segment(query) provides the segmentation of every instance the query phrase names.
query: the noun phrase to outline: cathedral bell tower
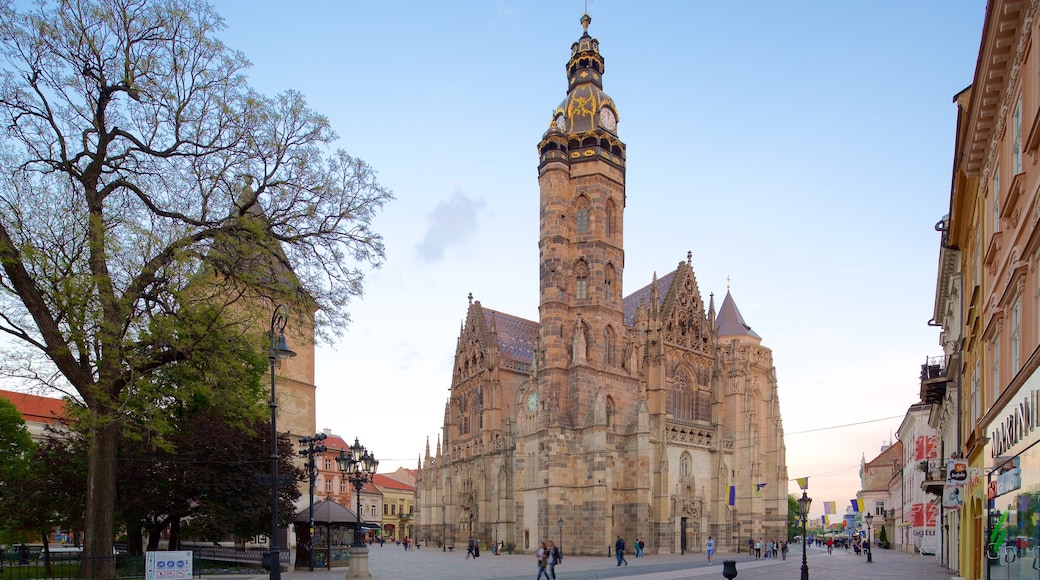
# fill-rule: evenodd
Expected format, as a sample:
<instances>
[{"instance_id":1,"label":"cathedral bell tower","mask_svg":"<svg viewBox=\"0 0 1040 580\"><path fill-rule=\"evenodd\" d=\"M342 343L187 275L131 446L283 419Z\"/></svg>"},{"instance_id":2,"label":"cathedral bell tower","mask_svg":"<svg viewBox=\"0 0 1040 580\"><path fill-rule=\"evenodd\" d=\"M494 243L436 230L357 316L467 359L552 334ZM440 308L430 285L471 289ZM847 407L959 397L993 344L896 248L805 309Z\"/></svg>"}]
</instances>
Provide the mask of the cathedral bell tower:
<instances>
[{"instance_id":1,"label":"cathedral bell tower","mask_svg":"<svg viewBox=\"0 0 1040 580\"><path fill-rule=\"evenodd\" d=\"M568 83L567 96L555 110L539 145L540 229L539 245L540 275L538 385L544 399L577 422L589 409L596 386L606 382L595 378L598 373L620 373L624 321L622 304L623 242L623 217L625 205L625 145L617 136L618 113L613 100L601 89L604 64L598 41L587 33L591 18L586 14L580 19L585 33L572 46L566 68Z\"/></svg>"}]
</instances>

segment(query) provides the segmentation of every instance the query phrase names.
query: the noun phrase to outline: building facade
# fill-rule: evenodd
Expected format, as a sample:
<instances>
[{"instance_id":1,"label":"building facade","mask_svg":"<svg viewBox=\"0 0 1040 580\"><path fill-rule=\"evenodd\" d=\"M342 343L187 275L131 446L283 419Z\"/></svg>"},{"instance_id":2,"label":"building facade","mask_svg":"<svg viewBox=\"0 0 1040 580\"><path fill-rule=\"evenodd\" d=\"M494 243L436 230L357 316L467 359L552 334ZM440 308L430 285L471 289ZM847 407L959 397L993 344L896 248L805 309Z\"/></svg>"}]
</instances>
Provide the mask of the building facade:
<instances>
[{"instance_id":1,"label":"building facade","mask_svg":"<svg viewBox=\"0 0 1040 580\"><path fill-rule=\"evenodd\" d=\"M619 534L630 543L642 537L650 554L701 551L709 535L724 549L735 549L749 537L786 537L788 480L773 354L744 320L729 291L717 312L713 296L703 301L689 254L674 269L626 296L623 292L626 147L618 135L619 108L603 90L604 60L583 16L584 34L573 44L567 66L568 94L553 113L539 146L539 321L532 321L487 308L471 298L458 340L450 396L445 408L443 430L433 451L428 441L416 480L417 539L452 543L474 537L484 542L503 541L509 549L530 551L550 537L572 554L605 554Z\"/></svg>"},{"instance_id":2,"label":"building facade","mask_svg":"<svg viewBox=\"0 0 1040 580\"><path fill-rule=\"evenodd\" d=\"M896 545L892 538L898 539L897 504L892 495L892 482L903 467L903 442L897 439L895 442L884 446L879 454L870 461L862 460L860 471L861 490L857 495L864 503L864 515L869 512L873 517L871 532L875 539L880 539L881 529L885 529L885 538L890 545Z\"/></svg>"},{"instance_id":3,"label":"building facade","mask_svg":"<svg viewBox=\"0 0 1040 580\"><path fill-rule=\"evenodd\" d=\"M943 327L944 368L932 378L922 371L922 401L932 405L945 458L964 459L968 471L958 506L943 510L940 530L951 550L956 550L956 566L962 578L1033 577L1040 539L1036 516L1040 509L1040 401L1040 382L1035 373L1040 364L1040 234L1038 229L1040 174L1040 47L1033 39L1039 28L1040 0L988 0L973 84L955 97L957 124L949 214L936 227L943 233L934 322Z\"/></svg>"}]
</instances>

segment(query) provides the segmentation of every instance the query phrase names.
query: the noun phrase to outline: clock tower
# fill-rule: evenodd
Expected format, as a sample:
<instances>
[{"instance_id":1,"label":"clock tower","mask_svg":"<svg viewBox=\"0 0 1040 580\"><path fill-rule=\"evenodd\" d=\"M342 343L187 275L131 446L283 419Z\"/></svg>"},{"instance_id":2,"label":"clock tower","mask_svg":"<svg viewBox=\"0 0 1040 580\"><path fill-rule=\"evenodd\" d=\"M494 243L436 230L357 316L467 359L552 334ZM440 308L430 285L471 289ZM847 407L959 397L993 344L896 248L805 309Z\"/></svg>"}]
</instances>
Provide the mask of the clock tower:
<instances>
[{"instance_id":1,"label":"clock tower","mask_svg":"<svg viewBox=\"0 0 1040 580\"><path fill-rule=\"evenodd\" d=\"M604 59L599 51L599 41L587 34L591 18L586 14L580 19L585 33L572 45L566 68L568 85L566 98L554 111L539 146L540 225L539 248L540 270L540 330L537 356L538 386L543 403L556 411L551 420L567 426L585 423L597 386L605 383L598 374L619 372L624 324L622 303L623 243L623 218L625 203L625 145L617 136L618 113L614 102L603 90Z\"/></svg>"}]
</instances>

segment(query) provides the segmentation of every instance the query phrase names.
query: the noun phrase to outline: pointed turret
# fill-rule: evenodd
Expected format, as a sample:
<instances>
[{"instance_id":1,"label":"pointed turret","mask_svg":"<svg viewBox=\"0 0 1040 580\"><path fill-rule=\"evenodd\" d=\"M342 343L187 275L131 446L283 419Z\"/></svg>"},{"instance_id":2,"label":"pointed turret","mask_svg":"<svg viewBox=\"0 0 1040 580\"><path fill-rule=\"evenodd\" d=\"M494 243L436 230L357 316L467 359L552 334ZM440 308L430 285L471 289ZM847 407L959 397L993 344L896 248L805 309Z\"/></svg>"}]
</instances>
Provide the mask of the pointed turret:
<instances>
[{"instance_id":1,"label":"pointed turret","mask_svg":"<svg viewBox=\"0 0 1040 580\"><path fill-rule=\"evenodd\" d=\"M761 340L760 336L752 330L750 326L746 324L728 289L726 296L719 310L719 313L715 324L719 337L730 337L745 336L757 340Z\"/></svg>"}]
</instances>

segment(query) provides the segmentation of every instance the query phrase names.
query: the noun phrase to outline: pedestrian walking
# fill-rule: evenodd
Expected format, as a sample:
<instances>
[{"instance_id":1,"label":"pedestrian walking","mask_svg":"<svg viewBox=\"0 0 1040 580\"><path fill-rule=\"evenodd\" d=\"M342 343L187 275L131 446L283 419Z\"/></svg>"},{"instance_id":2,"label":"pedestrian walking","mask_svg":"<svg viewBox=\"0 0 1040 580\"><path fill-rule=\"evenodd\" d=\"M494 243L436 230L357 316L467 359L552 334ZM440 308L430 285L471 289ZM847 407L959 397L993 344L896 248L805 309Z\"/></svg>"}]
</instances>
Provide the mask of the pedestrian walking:
<instances>
[{"instance_id":1,"label":"pedestrian walking","mask_svg":"<svg viewBox=\"0 0 1040 580\"><path fill-rule=\"evenodd\" d=\"M559 551L551 539L548 543L548 564L549 574L553 580L556 580L555 567L559 562Z\"/></svg>"},{"instance_id":2,"label":"pedestrian walking","mask_svg":"<svg viewBox=\"0 0 1040 580\"><path fill-rule=\"evenodd\" d=\"M706 545L707 559L709 564L711 564L713 560L713 556L715 552L716 543L712 536L709 536Z\"/></svg>"},{"instance_id":3,"label":"pedestrian walking","mask_svg":"<svg viewBox=\"0 0 1040 580\"><path fill-rule=\"evenodd\" d=\"M551 580L547 571L548 557L548 551L546 543L543 541L537 553L538 573L536 580L541 580L543 574L547 580Z\"/></svg>"},{"instance_id":4,"label":"pedestrian walking","mask_svg":"<svg viewBox=\"0 0 1040 580\"><path fill-rule=\"evenodd\" d=\"M754 547L755 547L755 555L756 559L757 559L761 558L762 550L762 542L760 538L757 542L756 540Z\"/></svg>"},{"instance_id":5,"label":"pedestrian walking","mask_svg":"<svg viewBox=\"0 0 1040 580\"><path fill-rule=\"evenodd\" d=\"M615 543L615 553L617 560L617 566L621 567L623 562L626 567L628 563L624 556L626 544L623 538L619 534Z\"/></svg>"},{"instance_id":6,"label":"pedestrian walking","mask_svg":"<svg viewBox=\"0 0 1040 580\"><path fill-rule=\"evenodd\" d=\"M787 560L786 559L789 549L788 543L785 539L781 544L781 552L783 560Z\"/></svg>"},{"instance_id":7,"label":"pedestrian walking","mask_svg":"<svg viewBox=\"0 0 1040 580\"><path fill-rule=\"evenodd\" d=\"M470 538L468 542L466 558L467 559L471 558L469 557L474 557L474 542L473 538Z\"/></svg>"}]
</instances>

